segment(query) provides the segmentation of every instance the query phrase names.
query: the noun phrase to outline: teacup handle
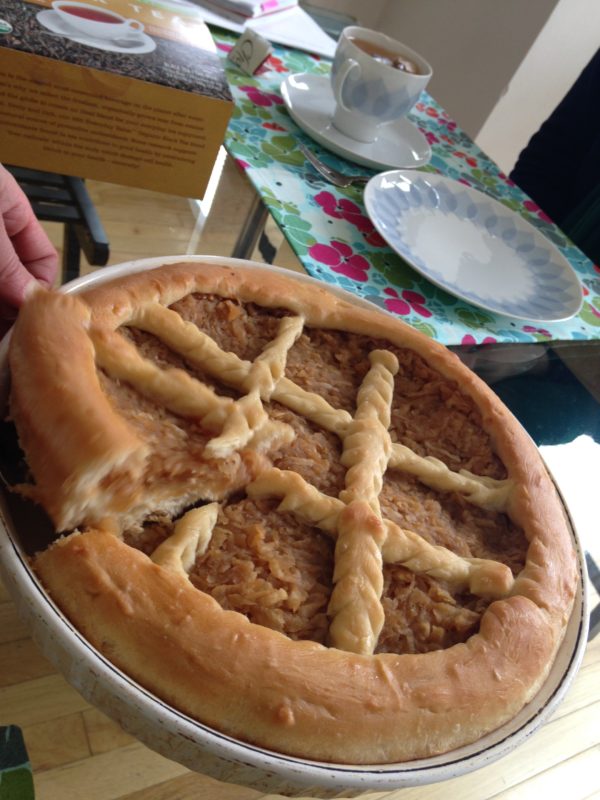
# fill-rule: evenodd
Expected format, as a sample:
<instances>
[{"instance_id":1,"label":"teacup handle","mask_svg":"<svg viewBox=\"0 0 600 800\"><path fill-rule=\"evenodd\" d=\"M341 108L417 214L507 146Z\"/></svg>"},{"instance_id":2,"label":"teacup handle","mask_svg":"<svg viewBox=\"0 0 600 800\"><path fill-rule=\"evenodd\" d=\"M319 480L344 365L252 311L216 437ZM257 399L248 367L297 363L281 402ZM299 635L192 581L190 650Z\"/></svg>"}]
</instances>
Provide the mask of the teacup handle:
<instances>
[{"instance_id":1,"label":"teacup handle","mask_svg":"<svg viewBox=\"0 0 600 800\"><path fill-rule=\"evenodd\" d=\"M140 21L132 19L127 19L123 22L132 30L138 32L142 32L144 29L144 25Z\"/></svg>"},{"instance_id":2,"label":"teacup handle","mask_svg":"<svg viewBox=\"0 0 600 800\"><path fill-rule=\"evenodd\" d=\"M343 85L351 70L357 67L360 69L360 64L355 60L350 58L345 60L337 72L333 81L333 90L337 103L345 110L350 112L351 110L344 105L342 98Z\"/></svg>"}]
</instances>

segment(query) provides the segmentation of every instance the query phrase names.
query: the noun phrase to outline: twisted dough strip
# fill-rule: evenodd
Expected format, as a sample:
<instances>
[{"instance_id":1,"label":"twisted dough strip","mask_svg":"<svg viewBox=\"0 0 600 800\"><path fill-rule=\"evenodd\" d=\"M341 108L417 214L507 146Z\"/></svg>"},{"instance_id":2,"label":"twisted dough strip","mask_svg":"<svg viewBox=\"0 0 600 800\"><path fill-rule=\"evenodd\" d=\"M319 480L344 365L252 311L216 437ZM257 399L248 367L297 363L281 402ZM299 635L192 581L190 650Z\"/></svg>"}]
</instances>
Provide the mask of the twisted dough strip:
<instances>
[{"instance_id":1,"label":"twisted dough strip","mask_svg":"<svg viewBox=\"0 0 600 800\"><path fill-rule=\"evenodd\" d=\"M338 517L338 533L335 550L334 587L328 608L330 619L329 636L330 644L338 649L366 655L374 652L385 618L385 614L381 602L383 587L383 564L381 548L386 536L386 530L381 520L366 501L357 500L344 507Z\"/></svg>"},{"instance_id":2,"label":"twisted dough strip","mask_svg":"<svg viewBox=\"0 0 600 800\"><path fill-rule=\"evenodd\" d=\"M141 356L136 347L118 332L93 329L89 332L95 349L95 362L114 378L127 382L140 393L158 402L170 411L185 417L196 417L209 429L218 430L224 423L233 406L233 399L219 396L202 382L191 377L183 370L176 368L161 369L153 362Z\"/></svg>"},{"instance_id":3,"label":"twisted dough strip","mask_svg":"<svg viewBox=\"0 0 600 800\"><path fill-rule=\"evenodd\" d=\"M206 450L208 457L225 457L238 448L241 442L249 441L260 446L280 446L291 441L294 437L293 429L289 425L271 420L263 407L262 400L268 400L284 372L288 352L302 331L304 323L303 317L284 317L280 322L277 335L265 348L252 364L242 382L242 388L247 394L234 402L231 414L223 427L221 435L208 443Z\"/></svg>"},{"instance_id":4,"label":"twisted dough strip","mask_svg":"<svg viewBox=\"0 0 600 800\"><path fill-rule=\"evenodd\" d=\"M247 375L243 382L243 388L248 392L257 389L262 400L269 400L278 383L284 374L288 352L301 334L304 326L304 319L299 316L294 317L283 317L280 322L276 337L270 342L253 362Z\"/></svg>"},{"instance_id":5,"label":"twisted dough strip","mask_svg":"<svg viewBox=\"0 0 600 800\"><path fill-rule=\"evenodd\" d=\"M387 536L383 548L383 555L385 563L401 564L416 573L422 573L446 581L459 591L469 590L474 595L496 599L506 596L513 586L514 578L509 567L499 562L487 559L461 557L444 547L431 544L412 531L403 529L392 521L384 520Z\"/></svg>"},{"instance_id":6,"label":"twisted dough strip","mask_svg":"<svg viewBox=\"0 0 600 800\"><path fill-rule=\"evenodd\" d=\"M224 423L221 434L208 442L205 448L205 453L208 458L224 458L249 443L258 449L274 446L280 446L293 440L295 434L290 426L285 423L271 420L264 409L257 389L232 403L230 414Z\"/></svg>"},{"instance_id":7,"label":"twisted dough strip","mask_svg":"<svg viewBox=\"0 0 600 800\"><path fill-rule=\"evenodd\" d=\"M384 564L397 563L419 572L443 579L458 590L468 589L475 595L495 599L506 596L511 590L514 580L510 569L505 565L493 560L461 557L442 547L432 545L414 532L407 530L388 520L383 520L387 535L381 548ZM248 485L247 492L250 497L257 498L277 497L282 498L277 510L292 512L307 523L315 526L332 537L336 536L339 516L346 506L341 500L323 494L296 473L272 468Z\"/></svg>"},{"instance_id":8,"label":"twisted dough strip","mask_svg":"<svg viewBox=\"0 0 600 800\"><path fill-rule=\"evenodd\" d=\"M357 409L343 442L342 462L347 468L345 489L340 495L340 500L348 506L339 514L335 554L334 585L328 609L331 620L329 634L332 645L343 650L364 654L373 654L385 617L381 601L383 586L383 562L381 549L386 537L378 500L391 449L389 430L395 375L399 369L396 357L387 351L375 350L369 356L371 368L364 378L357 395Z\"/></svg>"},{"instance_id":9,"label":"twisted dough strip","mask_svg":"<svg viewBox=\"0 0 600 800\"><path fill-rule=\"evenodd\" d=\"M340 462L347 468L345 487L339 498L347 505L354 500L362 499L369 503L375 512L379 514L379 497L383 484L383 476L387 468L392 444L388 430L390 423L394 384L394 377L398 370L398 362L395 356L388 351L376 350L368 355L372 366L364 379L357 394L357 408L354 418L348 427L343 440L343 451Z\"/></svg>"},{"instance_id":10,"label":"twisted dough strip","mask_svg":"<svg viewBox=\"0 0 600 800\"><path fill-rule=\"evenodd\" d=\"M198 329L195 324L185 321L178 313L157 303L152 303L141 308L132 316L129 325L153 334L162 341L193 364L200 367L213 377L218 378L228 385L241 389L252 364L243 360L233 353L222 350L212 338Z\"/></svg>"},{"instance_id":11,"label":"twisted dough strip","mask_svg":"<svg viewBox=\"0 0 600 800\"><path fill-rule=\"evenodd\" d=\"M507 507L513 483L510 479L498 480L484 476L477 476L466 470L462 470L458 473L451 470L440 460L432 456L420 457L407 447L394 442L388 468L398 468L416 477L423 483L431 488L447 492L453 491L459 493L474 505L487 510L498 511L504 511Z\"/></svg>"},{"instance_id":12,"label":"twisted dough strip","mask_svg":"<svg viewBox=\"0 0 600 800\"><path fill-rule=\"evenodd\" d=\"M246 490L248 497L255 499L278 497L281 501L277 511L294 513L307 523L315 526L334 538L337 532L338 516L345 507L343 502L339 499L322 494L316 487L306 481L297 472L284 470L273 467L264 471L254 481L247 485Z\"/></svg>"},{"instance_id":13,"label":"twisted dough strip","mask_svg":"<svg viewBox=\"0 0 600 800\"><path fill-rule=\"evenodd\" d=\"M156 564L178 573L187 579L190 572L198 555L203 555L208 547L219 512L219 504L215 502L201 507L192 509L178 520L170 537L163 541L152 553L151 558Z\"/></svg>"},{"instance_id":14,"label":"twisted dough strip","mask_svg":"<svg viewBox=\"0 0 600 800\"><path fill-rule=\"evenodd\" d=\"M252 368L252 363L241 359L233 353L224 351L208 336L191 323L186 322L175 312L158 304L150 304L132 318L130 324L153 334L159 338L173 350L186 358L189 362L202 369L225 384L241 391ZM346 412L335 409L318 394L304 390L285 377L281 377L272 392L271 397L319 426L337 433L351 421L351 416Z\"/></svg>"},{"instance_id":15,"label":"twisted dough strip","mask_svg":"<svg viewBox=\"0 0 600 800\"><path fill-rule=\"evenodd\" d=\"M160 403L169 410L183 417L198 418L203 426L211 431L221 431L220 435L207 443L205 451L208 458L223 458L250 443L258 450L287 443L293 438L293 429L284 423L270 420L263 408L258 397L243 398L236 402L229 398L220 396L200 381L191 377L183 370L176 368L161 369L153 362L141 356L135 346L116 331L91 330L90 335L94 345L96 361L108 374L131 385L141 394Z\"/></svg>"}]
</instances>

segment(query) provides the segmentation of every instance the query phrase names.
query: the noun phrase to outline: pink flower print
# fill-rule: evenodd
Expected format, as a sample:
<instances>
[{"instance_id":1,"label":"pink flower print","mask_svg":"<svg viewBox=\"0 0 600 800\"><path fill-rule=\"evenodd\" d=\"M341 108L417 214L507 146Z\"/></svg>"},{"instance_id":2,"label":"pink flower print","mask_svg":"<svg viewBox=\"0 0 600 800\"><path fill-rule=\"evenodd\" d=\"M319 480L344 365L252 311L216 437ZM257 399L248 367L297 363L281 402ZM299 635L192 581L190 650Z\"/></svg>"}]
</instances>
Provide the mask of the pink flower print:
<instances>
[{"instance_id":1,"label":"pink flower print","mask_svg":"<svg viewBox=\"0 0 600 800\"><path fill-rule=\"evenodd\" d=\"M283 104L283 100L278 94L266 92L252 85L240 86L240 89L245 92L250 100L256 105L266 107L276 104Z\"/></svg>"},{"instance_id":2,"label":"pink flower print","mask_svg":"<svg viewBox=\"0 0 600 800\"><path fill-rule=\"evenodd\" d=\"M499 172L498 176L500 180L501 180L507 184L507 186L511 187L515 187L516 185L513 180L508 177L505 173L501 172Z\"/></svg>"},{"instance_id":3,"label":"pink flower print","mask_svg":"<svg viewBox=\"0 0 600 800\"><path fill-rule=\"evenodd\" d=\"M263 128L276 131L285 132L286 130L287 129L273 122L265 122L262 126Z\"/></svg>"},{"instance_id":4,"label":"pink flower print","mask_svg":"<svg viewBox=\"0 0 600 800\"><path fill-rule=\"evenodd\" d=\"M314 198L318 205L322 207L326 214L335 218L338 219L342 218L337 209L337 200L333 194L326 191L321 191Z\"/></svg>"},{"instance_id":5,"label":"pink flower print","mask_svg":"<svg viewBox=\"0 0 600 800\"><path fill-rule=\"evenodd\" d=\"M383 293L388 295L389 299L385 299L384 304L388 310L401 315L407 315L412 311L426 318L432 316L432 313L423 305L426 301L425 297L419 293L409 290L403 290L400 296L396 290L392 288L386 288Z\"/></svg>"},{"instance_id":6,"label":"pink flower print","mask_svg":"<svg viewBox=\"0 0 600 800\"><path fill-rule=\"evenodd\" d=\"M338 199L331 193L327 191L322 191L314 197L317 204L321 206L326 214L336 219L343 219L356 227L370 245L376 247L382 247L387 244L375 229L370 219L364 215L359 206L347 198Z\"/></svg>"},{"instance_id":7,"label":"pink flower print","mask_svg":"<svg viewBox=\"0 0 600 800\"><path fill-rule=\"evenodd\" d=\"M552 338L552 334L548 330L528 325L523 326L523 331L529 333L537 333L542 335L548 338Z\"/></svg>"},{"instance_id":8,"label":"pink flower print","mask_svg":"<svg viewBox=\"0 0 600 800\"><path fill-rule=\"evenodd\" d=\"M475 337L470 334L465 334L462 339L461 342L462 345L473 345L477 344ZM486 336L482 341L481 344L492 344L498 342L495 338L490 336Z\"/></svg>"},{"instance_id":9,"label":"pink flower print","mask_svg":"<svg viewBox=\"0 0 600 800\"><path fill-rule=\"evenodd\" d=\"M331 267L333 271L344 275L356 281L366 281L370 264L363 256L353 253L352 248L344 242L332 240L330 245L320 244L319 243L312 245L309 249L309 255L318 261Z\"/></svg>"},{"instance_id":10,"label":"pink flower print","mask_svg":"<svg viewBox=\"0 0 600 800\"><path fill-rule=\"evenodd\" d=\"M548 222L552 222L551 218L532 200L525 200L523 204L526 209L531 212L535 214L542 220Z\"/></svg>"},{"instance_id":11,"label":"pink flower print","mask_svg":"<svg viewBox=\"0 0 600 800\"><path fill-rule=\"evenodd\" d=\"M250 164L246 161L242 159L238 158L235 159L235 160L239 167L243 170L245 170L249 168Z\"/></svg>"},{"instance_id":12,"label":"pink flower print","mask_svg":"<svg viewBox=\"0 0 600 800\"><path fill-rule=\"evenodd\" d=\"M387 246L387 243L381 236L373 226L372 231L366 232L362 232L366 242L373 247L383 247Z\"/></svg>"},{"instance_id":13,"label":"pink flower print","mask_svg":"<svg viewBox=\"0 0 600 800\"><path fill-rule=\"evenodd\" d=\"M222 51L228 53L233 49L233 45L224 43L217 43L217 48Z\"/></svg>"},{"instance_id":14,"label":"pink flower print","mask_svg":"<svg viewBox=\"0 0 600 800\"><path fill-rule=\"evenodd\" d=\"M438 143L439 141L438 137L433 133L429 131L424 131L425 136L427 140L430 145L433 144Z\"/></svg>"},{"instance_id":15,"label":"pink flower print","mask_svg":"<svg viewBox=\"0 0 600 800\"><path fill-rule=\"evenodd\" d=\"M452 119L448 117L445 113L441 113L443 114L438 117L438 124L446 126L447 129L450 133L456 130L457 126L456 122Z\"/></svg>"}]
</instances>

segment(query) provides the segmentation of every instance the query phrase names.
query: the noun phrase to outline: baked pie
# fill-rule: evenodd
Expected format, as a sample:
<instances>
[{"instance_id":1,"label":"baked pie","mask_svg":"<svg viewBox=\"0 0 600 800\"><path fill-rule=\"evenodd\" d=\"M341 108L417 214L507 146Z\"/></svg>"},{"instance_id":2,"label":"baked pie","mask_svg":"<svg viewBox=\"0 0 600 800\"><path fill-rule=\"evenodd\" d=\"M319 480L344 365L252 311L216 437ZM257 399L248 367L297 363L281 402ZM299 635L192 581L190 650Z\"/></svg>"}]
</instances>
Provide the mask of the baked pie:
<instances>
[{"instance_id":1,"label":"baked pie","mask_svg":"<svg viewBox=\"0 0 600 800\"><path fill-rule=\"evenodd\" d=\"M271 271L194 262L139 272L71 294L37 291L23 307L13 333L9 356L12 379L10 409L32 478L18 489L46 510L58 535L32 562L51 597L96 649L154 694L191 717L243 741L298 757L353 764L400 762L442 753L476 740L514 717L544 683L565 631L577 584L576 560L563 508L534 444L498 398L448 350L390 316L346 302L327 290Z\"/></svg>"}]
</instances>

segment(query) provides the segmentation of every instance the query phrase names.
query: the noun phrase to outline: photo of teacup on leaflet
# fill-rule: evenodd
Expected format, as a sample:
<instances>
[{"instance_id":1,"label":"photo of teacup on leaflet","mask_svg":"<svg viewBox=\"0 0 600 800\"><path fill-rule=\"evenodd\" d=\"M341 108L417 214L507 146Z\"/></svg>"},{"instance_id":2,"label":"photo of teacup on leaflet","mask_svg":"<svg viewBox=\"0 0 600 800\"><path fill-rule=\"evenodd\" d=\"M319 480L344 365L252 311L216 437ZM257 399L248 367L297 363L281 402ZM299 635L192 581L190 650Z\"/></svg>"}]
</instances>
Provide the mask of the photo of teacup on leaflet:
<instances>
[{"instance_id":1,"label":"photo of teacup on leaflet","mask_svg":"<svg viewBox=\"0 0 600 800\"><path fill-rule=\"evenodd\" d=\"M414 50L382 33L351 25L343 31L338 42L331 73L331 84L336 105L332 120L333 125L346 136L362 142L372 142L377 139L381 126L395 122L408 114L431 79L433 72L429 63Z\"/></svg>"},{"instance_id":2,"label":"photo of teacup on leaflet","mask_svg":"<svg viewBox=\"0 0 600 800\"><path fill-rule=\"evenodd\" d=\"M127 19L114 11L97 7L93 5L69 0L54 0L52 7L55 13L72 29L79 34L97 39L104 39L113 40L117 39L134 41L139 39L145 27L139 20Z\"/></svg>"}]
</instances>

